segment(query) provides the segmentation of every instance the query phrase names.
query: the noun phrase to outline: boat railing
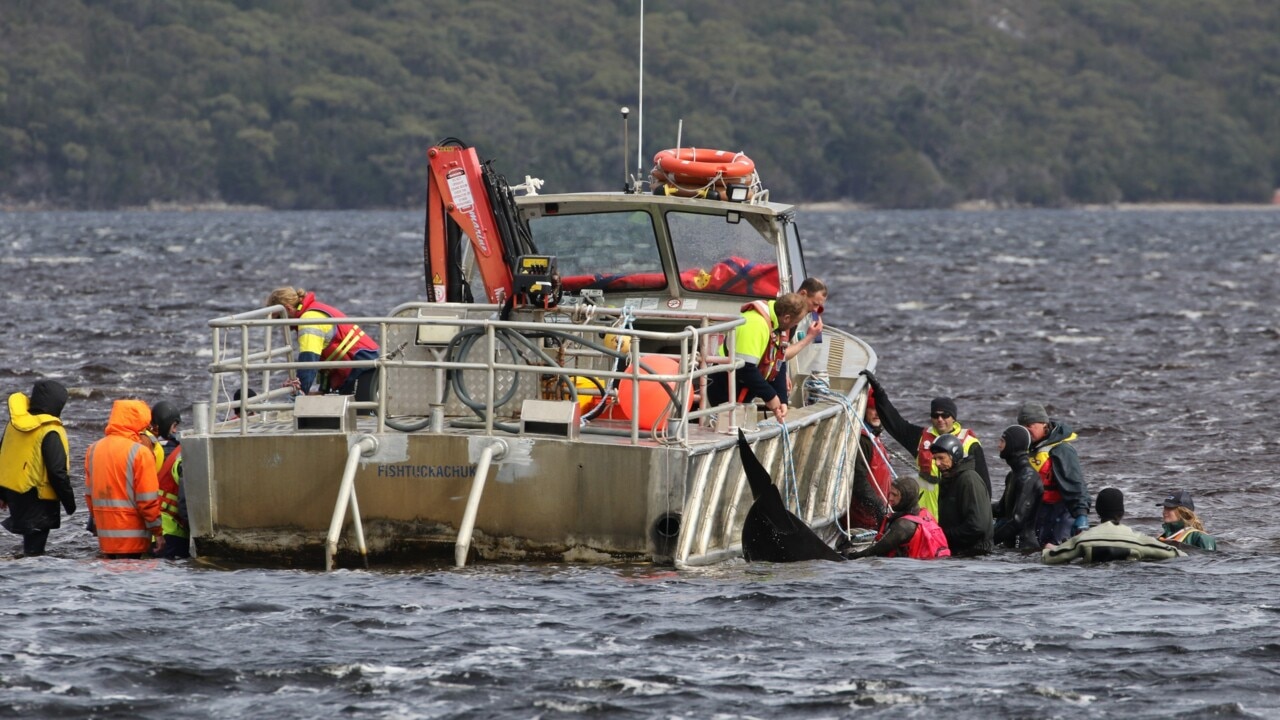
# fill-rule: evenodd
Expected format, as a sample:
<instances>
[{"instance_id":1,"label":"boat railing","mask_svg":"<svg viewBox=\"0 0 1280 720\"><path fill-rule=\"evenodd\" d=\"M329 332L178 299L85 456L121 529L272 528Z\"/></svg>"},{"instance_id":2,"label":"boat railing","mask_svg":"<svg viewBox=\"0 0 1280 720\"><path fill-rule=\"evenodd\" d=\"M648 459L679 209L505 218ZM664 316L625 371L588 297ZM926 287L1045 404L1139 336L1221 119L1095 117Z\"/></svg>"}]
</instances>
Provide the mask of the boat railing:
<instances>
[{"instance_id":1,"label":"boat railing","mask_svg":"<svg viewBox=\"0 0 1280 720\"><path fill-rule=\"evenodd\" d=\"M627 436L634 445L647 438L664 443L688 445L690 427L705 417L725 415L733 432L736 415L707 403L706 383L716 374L727 373L730 397L736 396L735 371L744 364L736 355L733 329L744 322L741 315L591 306L545 312L538 320L500 320L497 305L414 302L396 307L389 316L342 318L343 324L356 324L379 340L379 357L371 360L304 362L296 359L290 333L316 322L286 317L282 306L268 307L212 320L213 358L209 368L213 376L207 420L213 432L248 434L252 429L289 418L297 400L280 375L309 369L380 368L373 401L346 401L349 408L374 415L378 432L446 428L515 431L519 428L499 418L498 409L512 398L498 398L500 378L532 377L535 389L552 376L556 393L576 403L580 395L599 395L598 391L579 389L573 379L588 376L608 389L618 381L632 381L601 400L621 403L618 394L630 391L629 427L580 425L581 432ZM392 371L414 373L434 381L435 396L419 422L407 425L390 417L388 385ZM446 379L450 373L483 373L483 400L469 405L479 418L444 418ZM661 382L667 400L658 417L643 422L637 409ZM230 398L227 380L234 378L242 389L259 388L253 397ZM595 338L605 334L626 339L612 353ZM631 324L685 325L680 331L639 330ZM458 356L455 338L463 333L473 337L466 354ZM670 361L647 368L657 356L675 360L674 368ZM541 342L545 337L556 338L554 353ZM507 421L517 418L514 410L506 410ZM718 355L723 342L728 356ZM663 350L644 352L642 346Z\"/></svg>"}]
</instances>

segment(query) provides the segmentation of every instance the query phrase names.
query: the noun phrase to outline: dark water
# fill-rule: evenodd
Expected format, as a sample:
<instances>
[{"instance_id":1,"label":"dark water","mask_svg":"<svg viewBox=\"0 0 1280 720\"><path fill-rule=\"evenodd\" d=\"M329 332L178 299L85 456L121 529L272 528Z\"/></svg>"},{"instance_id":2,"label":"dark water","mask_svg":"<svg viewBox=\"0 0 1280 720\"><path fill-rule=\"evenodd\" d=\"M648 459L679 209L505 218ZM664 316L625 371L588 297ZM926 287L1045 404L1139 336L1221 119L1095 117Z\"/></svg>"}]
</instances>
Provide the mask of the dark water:
<instances>
[{"instance_id":1,"label":"dark water","mask_svg":"<svg viewBox=\"0 0 1280 720\"><path fill-rule=\"evenodd\" d=\"M906 415L923 422L930 396L954 394L965 421L991 442L1026 398L1038 399L1079 430L1078 446L1093 493L1110 484L1125 490L1131 525L1150 531L1159 526L1155 504L1171 487L1188 487L1224 551L1162 564L1048 568L1015 554L931 563L896 560L778 566L735 563L696 572L632 566L494 566L430 572L306 572L97 560L80 512L52 536L49 557L13 559L19 538L0 537L0 717L669 717L673 718L1006 717L1280 717L1275 671L1280 665L1280 591L1275 488L1280 454L1270 410L1278 400L1280 213L1253 212L810 213L804 225L810 264L833 285L829 319L869 339L880 354L880 377ZM422 297L420 215L416 213L1 214L0 394L27 389L39 377L57 377L74 390L66 412L77 482L84 448L100 435L112 400L129 395L188 403L207 395L208 318L257 306L276 284L308 285L352 314L381 314L400 301Z\"/></svg>"}]
</instances>

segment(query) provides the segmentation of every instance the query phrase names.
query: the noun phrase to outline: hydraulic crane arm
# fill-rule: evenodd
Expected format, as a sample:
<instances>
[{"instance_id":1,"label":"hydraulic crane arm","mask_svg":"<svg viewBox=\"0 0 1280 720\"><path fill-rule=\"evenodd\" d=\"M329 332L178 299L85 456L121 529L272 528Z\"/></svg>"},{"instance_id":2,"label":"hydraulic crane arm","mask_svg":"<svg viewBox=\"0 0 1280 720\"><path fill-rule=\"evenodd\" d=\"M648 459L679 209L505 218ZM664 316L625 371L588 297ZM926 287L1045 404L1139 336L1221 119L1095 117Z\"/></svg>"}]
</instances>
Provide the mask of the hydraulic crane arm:
<instances>
[{"instance_id":1,"label":"hydraulic crane arm","mask_svg":"<svg viewBox=\"0 0 1280 720\"><path fill-rule=\"evenodd\" d=\"M428 294L431 301L464 301L463 280L458 269L460 243L449 243L449 220L470 240L489 303L501 304L512 296L512 265L514 258L507 258L484 180L483 169L474 148L448 145L431 147L427 152L430 168L427 194L426 255Z\"/></svg>"}]
</instances>

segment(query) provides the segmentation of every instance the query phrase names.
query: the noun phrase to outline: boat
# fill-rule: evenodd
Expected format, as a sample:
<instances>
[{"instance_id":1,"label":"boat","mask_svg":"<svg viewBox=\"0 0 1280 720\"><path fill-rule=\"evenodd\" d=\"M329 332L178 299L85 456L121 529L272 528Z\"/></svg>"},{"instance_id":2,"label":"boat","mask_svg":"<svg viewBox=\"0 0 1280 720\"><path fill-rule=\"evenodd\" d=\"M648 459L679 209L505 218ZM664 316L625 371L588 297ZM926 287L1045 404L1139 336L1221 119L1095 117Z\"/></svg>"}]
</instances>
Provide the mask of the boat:
<instances>
[{"instance_id":1,"label":"boat","mask_svg":"<svg viewBox=\"0 0 1280 720\"><path fill-rule=\"evenodd\" d=\"M256 308L210 321L213 355L208 400L195 403L193 429L183 437L184 477L193 543L200 557L251 565L344 567L432 562L646 562L686 569L742 557L742 527L753 498L738 450L739 431L776 483L790 510L826 541L835 542L852 484L865 398L862 370L875 367L874 349L853 334L831 327L788 364L794 388L784 424L755 404L707 405L707 378L742 367L732 343L744 304L796 289L808 275L796 207L772 201L755 174L708 178L710 193L674 192L630 174L622 191L543 194L533 178L513 188L471 147L452 139L430 148L424 247L425 298L407 287L391 292L384 315L346 318L379 342L377 359L319 364L298 362L290 337L301 321L282 317L283 307ZM345 395L293 395L283 381L301 368L377 367L376 397L363 403ZM231 398L232 388L250 388L245 400Z\"/></svg>"}]
</instances>

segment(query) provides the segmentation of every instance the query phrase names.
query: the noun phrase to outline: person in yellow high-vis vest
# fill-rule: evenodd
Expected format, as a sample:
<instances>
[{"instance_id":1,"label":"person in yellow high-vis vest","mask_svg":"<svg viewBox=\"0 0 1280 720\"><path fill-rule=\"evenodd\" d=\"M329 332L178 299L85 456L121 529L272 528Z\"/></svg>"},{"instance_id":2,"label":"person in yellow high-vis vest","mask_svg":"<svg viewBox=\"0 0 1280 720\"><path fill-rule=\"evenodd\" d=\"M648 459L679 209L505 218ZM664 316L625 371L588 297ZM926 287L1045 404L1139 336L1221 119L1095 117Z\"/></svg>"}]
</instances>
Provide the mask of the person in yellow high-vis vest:
<instances>
[{"instance_id":1,"label":"person in yellow high-vis vest","mask_svg":"<svg viewBox=\"0 0 1280 720\"><path fill-rule=\"evenodd\" d=\"M318 301L314 293L300 288L282 287L272 291L264 303L268 307L279 305L284 307L289 318L309 321L298 325L296 329L298 337L298 362L315 362L377 360L379 353L379 345L357 325L345 321L345 315L338 309ZM371 401L374 395L378 371L376 367L363 368L301 369L285 383L298 395L314 392L354 395L356 401Z\"/></svg>"},{"instance_id":2,"label":"person in yellow high-vis vest","mask_svg":"<svg viewBox=\"0 0 1280 720\"><path fill-rule=\"evenodd\" d=\"M162 444L164 455L157 472L158 490L161 503L162 534L164 538L163 550L157 551L156 556L166 559L184 559L190 557L190 543L185 493L182 484L182 450L178 427L181 421L180 411L174 403L167 401L159 401L152 406L152 430Z\"/></svg>"},{"instance_id":3,"label":"person in yellow high-vis vest","mask_svg":"<svg viewBox=\"0 0 1280 720\"><path fill-rule=\"evenodd\" d=\"M781 376L784 354L789 342L790 333L808 310L808 302L797 293L788 293L774 300L757 300L742 306L741 311L745 322L733 329L736 356L746 362L736 373L737 397L732 400L740 404L759 398L779 422L785 421L789 399L786 393L785 378ZM721 373L709 376L707 393L710 404L719 405L729 401L728 374ZM727 354L722 346L721 355Z\"/></svg>"},{"instance_id":4,"label":"person in yellow high-vis vest","mask_svg":"<svg viewBox=\"0 0 1280 720\"><path fill-rule=\"evenodd\" d=\"M903 418L874 374L864 369L860 374L865 375L875 394L878 413L886 431L901 445L912 453L915 459L921 487L920 505L936 516L939 510L938 500L941 472L933 458L931 446L939 436L946 434L955 436L963 445L964 457L973 458L975 470L981 478L989 497L991 493L991 482L983 448L976 434L970 429L962 426L958 420L958 406L952 398L943 396L934 398L930 405L930 422L928 426L916 425Z\"/></svg>"},{"instance_id":5,"label":"person in yellow high-vis vest","mask_svg":"<svg viewBox=\"0 0 1280 720\"><path fill-rule=\"evenodd\" d=\"M9 531L23 536L23 554L28 555L44 555L50 530L60 527L60 506L69 516L75 512L76 504L69 474L69 445L60 417L68 397L67 389L56 380L36 381L30 397L22 393L13 393L8 400L9 420L0 443L0 507L8 506L10 514L1 524Z\"/></svg>"}]
</instances>

